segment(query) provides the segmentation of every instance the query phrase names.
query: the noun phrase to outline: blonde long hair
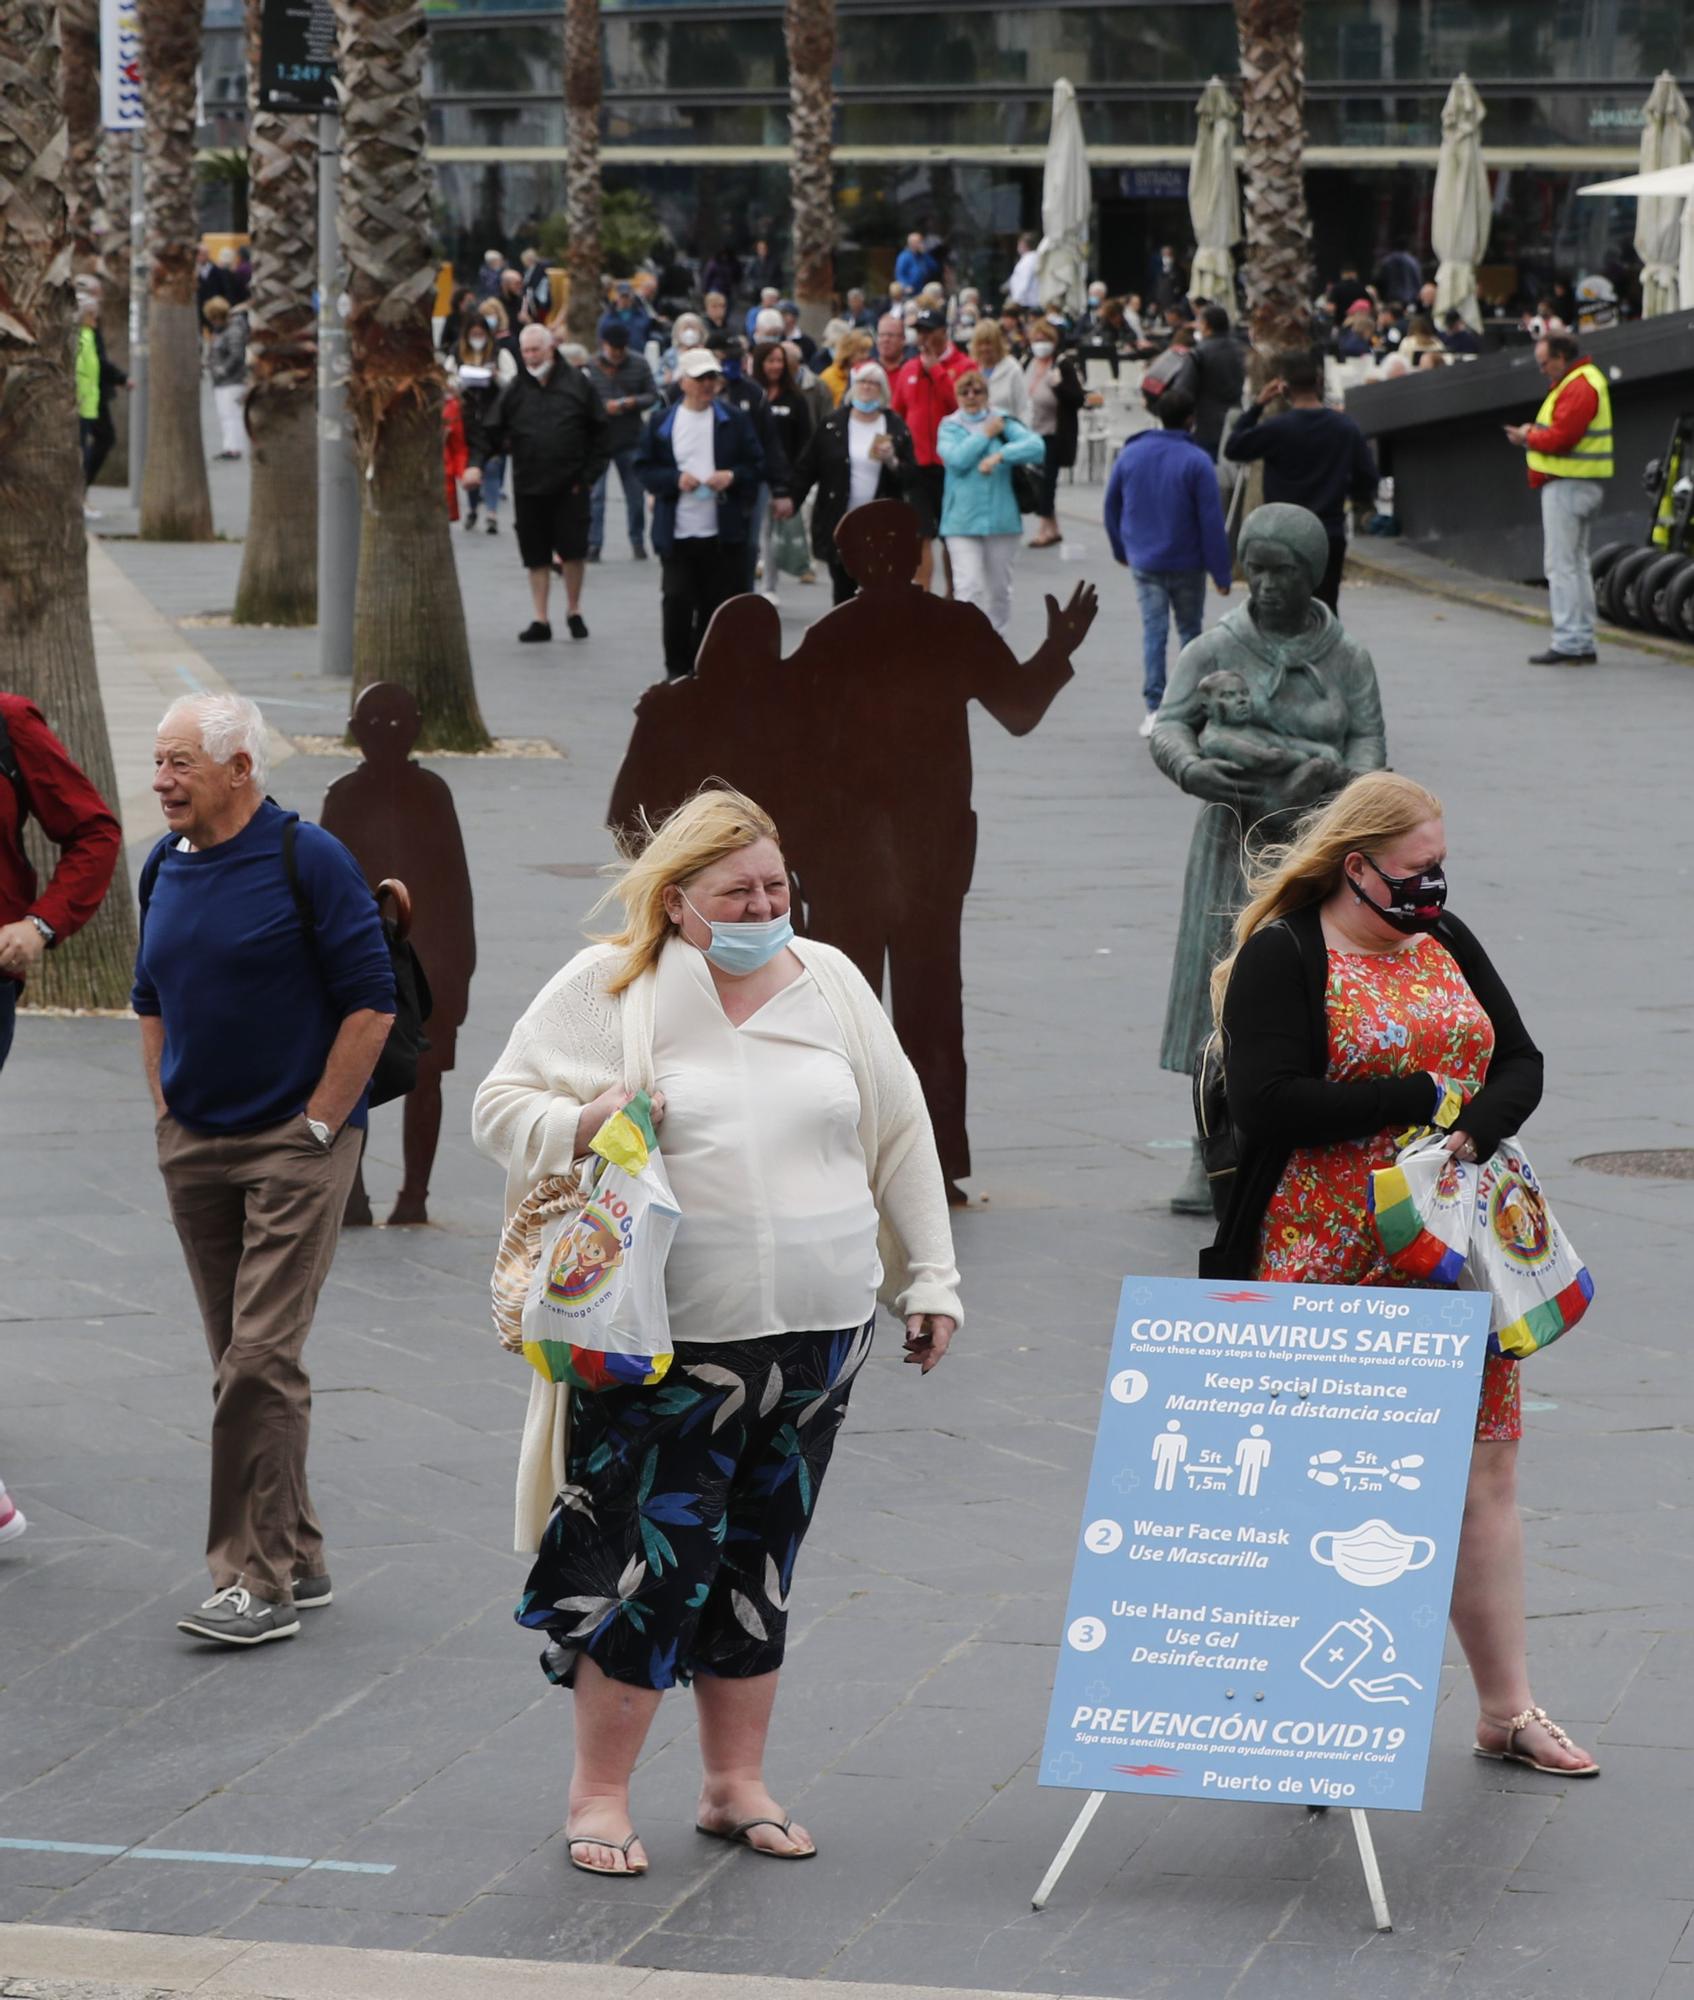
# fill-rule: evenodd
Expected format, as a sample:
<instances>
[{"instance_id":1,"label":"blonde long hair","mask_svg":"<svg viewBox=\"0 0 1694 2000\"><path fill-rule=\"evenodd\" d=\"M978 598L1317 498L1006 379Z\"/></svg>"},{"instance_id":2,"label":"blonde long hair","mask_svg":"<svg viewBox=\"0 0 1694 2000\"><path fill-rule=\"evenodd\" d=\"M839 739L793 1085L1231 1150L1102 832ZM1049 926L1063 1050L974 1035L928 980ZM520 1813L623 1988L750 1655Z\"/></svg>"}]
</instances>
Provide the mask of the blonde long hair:
<instances>
[{"instance_id":1,"label":"blonde long hair","mask_svg":"<svg viewBox=\"0 0 1694 2000\"><path fill-rule=\"evenodd\" d=\"M1232 949L1211 974L1210 991L1214 1019L1221 1021L1224 998L1235 959L1243 945L1262 927L1325 898L1341 884L1345 856L1391 843L1428 821L1443 818L1442 801L1418 782L1388 770L1357 775L1339 794L1301 819L1289 844L1264 849L1245 871L1249 900L1236 919Z\"/></svg>"},{"instance_id":2,"label":"blonde long hair","mask_svg":"<svg viewBox=\"0 0 1694 2000\"><path fill-rule=\"evenodd\" d=\"M618 931L595 935L595 941L618 947L624 960L606 986L610 995L621 993L656 964L673 927L664 905L665 889L684 886L706 868L762 839L779 840L776 824L755 801L731 787L708 783L654 827L642 811L639 832L623 845L626 856L615 881L590 914L593 918L613 903L621 905L625 921Z\"/></svg>"}]
</instances>

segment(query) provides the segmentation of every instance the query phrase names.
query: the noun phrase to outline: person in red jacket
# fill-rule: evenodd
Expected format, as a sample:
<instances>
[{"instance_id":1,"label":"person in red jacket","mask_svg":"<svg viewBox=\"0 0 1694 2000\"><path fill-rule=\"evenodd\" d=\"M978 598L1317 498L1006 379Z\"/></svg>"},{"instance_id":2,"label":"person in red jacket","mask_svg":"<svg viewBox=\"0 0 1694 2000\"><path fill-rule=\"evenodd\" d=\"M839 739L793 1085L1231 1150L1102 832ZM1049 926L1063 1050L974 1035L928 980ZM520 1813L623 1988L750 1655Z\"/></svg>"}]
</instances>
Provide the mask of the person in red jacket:
<instances>
[{"instance_id":1,"label":"person in red jacket","mask_svg":"<svg viewBox=\"0 0 1694 2000\"><path fill-rule=\"evenodd\" d=\"M957 409L953 385L958 376L974 368L974 363L951 342L944 314L935 310L924 310L914 322L919 352L891 375L891 408L903 418L912 436L914 454L930 517L924 528L923 552L916 581L927 590L933 572L934 544L943 507L945 472L936 447L940 423Z\"/></svg>"},{"instance_id":2,"label":"person in red jacket","mask_svg":"<svg viewBox=\"0 0 1694 2000\"><path fill-rule=\"evenodd\" d=\"M10 1051L20 988L47 950L72 934L92 917L108 891L122 841L118 820L48 726L38 707L23 697L0 692L0 1068ZM33 817L61 853L49 884L43 890L21 841L24 817Z\"/></svg>"},{"instance_id":3,"label":"person in red jacket","mask_svg":"<svg viewBox=\"0 0 1694 2000\"><path fill-rule=\"evenodd\" d=\"M0 1069L4 1065L12 1043L17 999L23 983L45 951L86 923L105 898L122 841L118 821L47 725L39 709L25 698L0 692ZM32 816L62 852L49 885L38 893L38 879L21 843L25 815ZM0 1544L11 1542L24 1533L27 1521L0 1480Z\"/></svg>"}]
</instances>

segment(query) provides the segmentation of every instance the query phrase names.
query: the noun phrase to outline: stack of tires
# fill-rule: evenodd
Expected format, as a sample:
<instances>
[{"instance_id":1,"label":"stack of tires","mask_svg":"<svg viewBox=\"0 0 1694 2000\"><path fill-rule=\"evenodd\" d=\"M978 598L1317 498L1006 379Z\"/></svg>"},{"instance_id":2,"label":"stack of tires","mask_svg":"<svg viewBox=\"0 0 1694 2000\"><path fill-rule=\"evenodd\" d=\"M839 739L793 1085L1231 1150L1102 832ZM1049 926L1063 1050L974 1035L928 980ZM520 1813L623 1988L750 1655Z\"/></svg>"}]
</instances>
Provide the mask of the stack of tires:
<instances>
[{"instance_id":1,"label":"stack of tires","mask_svg":"<svg viewBox=\"0 0 1694 2000\"><path fill-rule=\"evenodd\" d=\"M1591 559L1597 610L1609 623L1694 643L1694 557L1651 546L1619 542L1605 545Z\"/></svg>"}]
</instances>

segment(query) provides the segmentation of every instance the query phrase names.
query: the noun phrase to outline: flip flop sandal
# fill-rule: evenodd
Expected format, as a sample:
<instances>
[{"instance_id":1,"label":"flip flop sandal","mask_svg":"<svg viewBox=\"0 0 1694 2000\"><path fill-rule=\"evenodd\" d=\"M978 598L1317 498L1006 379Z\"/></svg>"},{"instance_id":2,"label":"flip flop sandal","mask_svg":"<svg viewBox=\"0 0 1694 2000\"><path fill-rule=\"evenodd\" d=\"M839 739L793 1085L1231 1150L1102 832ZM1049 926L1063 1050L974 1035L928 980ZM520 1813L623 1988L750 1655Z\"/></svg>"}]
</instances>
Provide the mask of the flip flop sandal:
<instances>
[{"instance_id":1,"label":"flip flop sandal","mask_svg":"<svg viewBox=\"0 0 1694 2000\"><path fill-rule=\"evenodd\" d=\"M747 1837L752 1829L767 1826L788 1835L792 1830L792 1815L779 1821L771 1818L753 1818L727 1829L718 1829L696 1822L697 1833L732 1844L741 1845L768 1858L797 1861L816 1857L817 1851L815 1845L807 1850L786 1852L757 1845Z\"/></svg>"},{"instance_id":2,"label":"flip flop sandal","mask_svg":"<svg viewBox=\"0 0 1694 2000\"><path fill-rule=\"evenodd\" d=\"M593 1845L612 1849L622 1855L627 1863L630 1849L639 1836L634 1831L622 1842L615 1842L604 1836L568 1836L567 1851L570 1864L582 1872L600 1876L636 1878L647 1873L647 1863L621 1868L602 1868L577 1858L572 1850L578 1845Z\"/></svg>"},{"instance_id":3,"label":"flip flop sandal","mask_svg":"<svg viewBox=\"0 0 1694 2000\"><path fill-rule=\"evenodd\" d=\"M1568 1733L1539 1706L1533 1706L1505 1720L1484 1715L1483 1720L1508 1731L1506 1743L1502 1750L1487 1749L1479 1743L1473 1744L1474 1754L1493 1761L1514 1762L1537 1772L1573 1779L1586 1779L1600 1776L1601 1767L1593 1760L1587 1766L1569 1767L1545 1763L1514 1747L1517 1736L1530 1725L1539 1724L1560 1746L1574 1750L1576 1746Z\"/></svg>"}]
</instances>

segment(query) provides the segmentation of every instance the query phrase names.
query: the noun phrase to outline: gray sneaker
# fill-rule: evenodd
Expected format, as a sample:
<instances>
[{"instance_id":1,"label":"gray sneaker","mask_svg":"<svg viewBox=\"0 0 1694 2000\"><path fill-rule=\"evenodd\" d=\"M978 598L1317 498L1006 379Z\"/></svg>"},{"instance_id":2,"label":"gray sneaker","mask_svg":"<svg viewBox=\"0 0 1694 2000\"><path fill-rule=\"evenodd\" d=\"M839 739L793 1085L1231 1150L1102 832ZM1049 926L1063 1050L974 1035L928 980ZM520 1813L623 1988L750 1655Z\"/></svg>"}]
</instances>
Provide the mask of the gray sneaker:
<instances>
[{"instance_id":1,"label":"gray sneaker","mask_svg":"<svg viewBox=\"0 0 1694 2000\"><path fill-rule=\"evenodd\" d=\"M178 1630L218 1644L246 1647L293 1637L301 1629L294 1609L256 1598L242 1585L232 1585L218 1592L203 1603L198 1612L188 1614L176 1621Z\"/></svg>"},{"instance_id":2,"label":"gray sneaker","mask_svg":"<svg viewBox=\"0 0 1694 2000\"><path fill-rule=\"evenodd\" d=\"M302 1575L294 1578L292 1588L294 1606L296 1610L325 1607L333 1601L333 1588L330 1575L326 1572L311 1576Z\"/></svg>"}]
</instances>

